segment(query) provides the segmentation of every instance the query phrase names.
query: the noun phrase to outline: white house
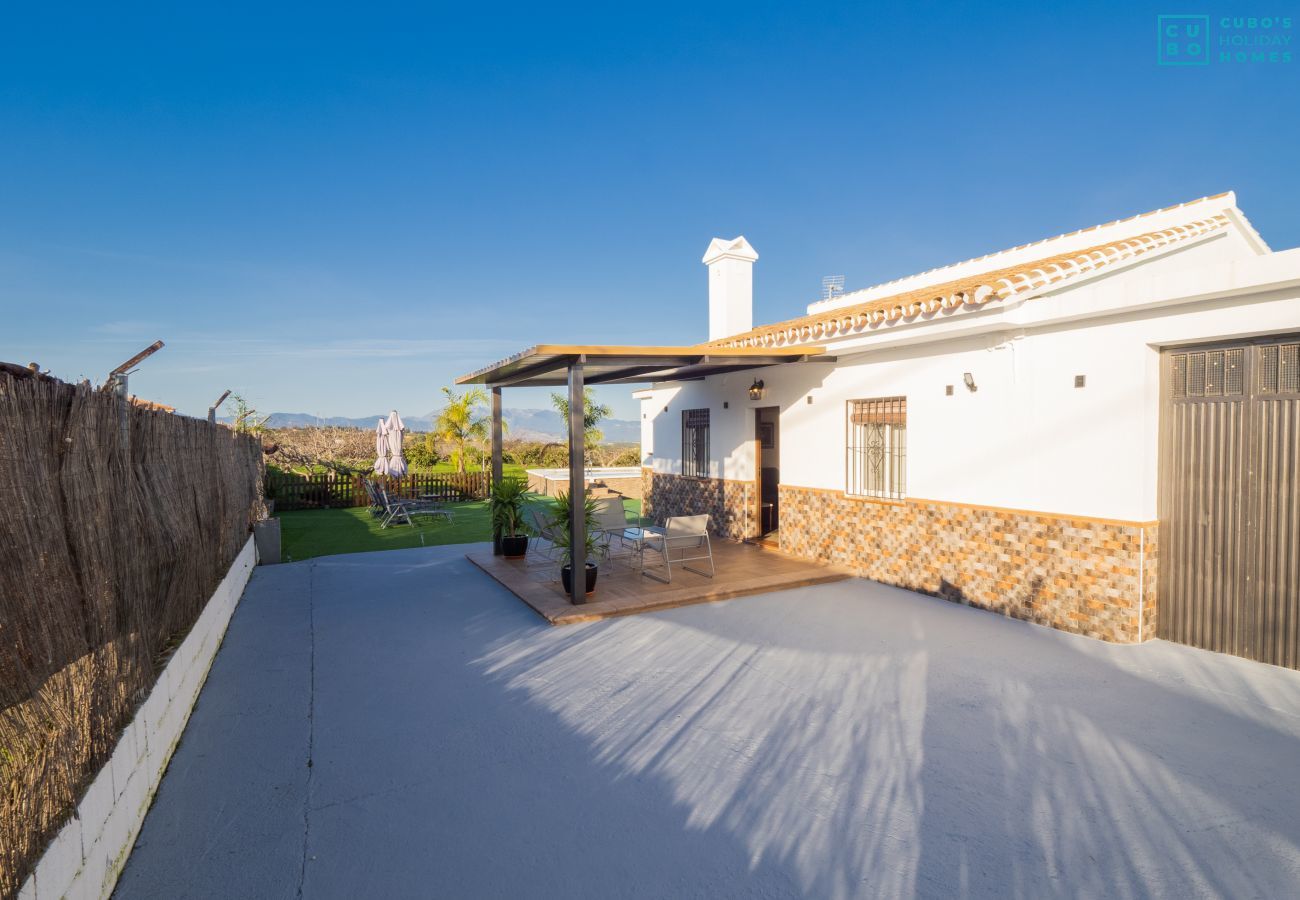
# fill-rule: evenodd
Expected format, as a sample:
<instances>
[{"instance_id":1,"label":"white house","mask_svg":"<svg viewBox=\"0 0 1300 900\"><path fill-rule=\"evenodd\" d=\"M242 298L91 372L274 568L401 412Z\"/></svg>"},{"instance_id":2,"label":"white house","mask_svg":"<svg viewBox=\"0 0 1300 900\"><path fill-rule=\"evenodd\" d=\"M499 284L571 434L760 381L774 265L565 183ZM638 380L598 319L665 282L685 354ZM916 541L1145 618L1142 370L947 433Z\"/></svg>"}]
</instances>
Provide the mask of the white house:
<instances>
[{"instance_id":1,"label":"white house","mask_svg":"<svg viewBox=\"0 0 1300 900\"><path fill-rule=\"evenodd\" d=\"M708 340L682 347L538 345L457 379L492 386L495 421L504 386L567 386L574 411L587 384L641 384L644 505L652 518L708 513L717 534L852 568L865 577L1104 639L1131 642L1158 636L1300 668L1300 249L1272 252L1228 193L1100 225L848 293L831 293L796 319L752 326L754 248L742 237L712 240L702 261L708 268ZM584 481L581 416L571 421L569 481ZM582 543L582 518L573 515L571 541ZM500 472L500 433L494 440L494 470ZM570 601L583 603L583 590L575 578Z\"/></svg>"},{"instance_id":2,"label":"white house","mask_svg":"<svg viewBox=\"0 0 1300 900\"><path fill-rule=\"evenodd\" d=\"M773 543L785 552L855 566L863 576L1109 640L1140 641L1158 635L1294 667L1300 662L1300 251L1272 252L1227 193L1040 241L811 303L804 316L752 328L752 269L759 256L744 238L712 241L703 260L709 271L708 349L820 350L805 361L656 383L641 393L646 511L656 517L708 511L721 535Z\"/></svg>"}]
</instances>

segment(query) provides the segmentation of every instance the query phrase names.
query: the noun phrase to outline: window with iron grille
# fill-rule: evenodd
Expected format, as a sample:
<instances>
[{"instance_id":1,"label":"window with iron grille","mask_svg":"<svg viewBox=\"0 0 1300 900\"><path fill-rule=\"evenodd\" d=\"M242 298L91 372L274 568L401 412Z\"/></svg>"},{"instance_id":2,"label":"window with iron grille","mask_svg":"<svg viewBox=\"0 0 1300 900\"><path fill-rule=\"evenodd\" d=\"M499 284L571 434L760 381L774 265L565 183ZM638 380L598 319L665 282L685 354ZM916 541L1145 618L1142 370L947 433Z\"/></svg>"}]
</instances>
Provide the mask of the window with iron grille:
<instances>
[{"instance_id":1,"label":"window with iron grille","mask_svg":"<svg viewBox=\"0 0 1300 900\"><path fill-rule=\"evenodd\" d=\"M848 401L846 493L853 495L900 499L906 494L906 397L894 397Z\"/></svg>"},{"instance_id":2,"label":"window with iron grille","mask_svg":"<svg viewBox=\"0 0 1300 900\"><path fill-rule=\"evenodd\" d=\"M682 417L682 475L690 477L707 477L709 473L709 409L704 409L683 410Z\"/></svg>"}]
</instances>

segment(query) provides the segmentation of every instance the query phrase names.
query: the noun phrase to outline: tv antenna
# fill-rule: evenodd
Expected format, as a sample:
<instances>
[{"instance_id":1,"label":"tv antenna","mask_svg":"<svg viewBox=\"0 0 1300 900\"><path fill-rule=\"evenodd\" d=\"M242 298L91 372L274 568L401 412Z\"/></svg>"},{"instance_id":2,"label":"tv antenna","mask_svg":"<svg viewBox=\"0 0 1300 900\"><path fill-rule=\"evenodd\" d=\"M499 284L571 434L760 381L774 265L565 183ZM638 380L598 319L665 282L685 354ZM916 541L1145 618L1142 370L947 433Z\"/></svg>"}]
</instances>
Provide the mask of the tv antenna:
<instances>
[{"instance_id":1,"label":"tv antenna","mask_svg":"<svg viewBox=\"0 0 1300 900\"><path fill-rule=\"evenodd\" d=\"M822 300L831 300L843 293L845 281L845 276L841 275L829 275L822 278Z\"/></svg>"}]
</instances>

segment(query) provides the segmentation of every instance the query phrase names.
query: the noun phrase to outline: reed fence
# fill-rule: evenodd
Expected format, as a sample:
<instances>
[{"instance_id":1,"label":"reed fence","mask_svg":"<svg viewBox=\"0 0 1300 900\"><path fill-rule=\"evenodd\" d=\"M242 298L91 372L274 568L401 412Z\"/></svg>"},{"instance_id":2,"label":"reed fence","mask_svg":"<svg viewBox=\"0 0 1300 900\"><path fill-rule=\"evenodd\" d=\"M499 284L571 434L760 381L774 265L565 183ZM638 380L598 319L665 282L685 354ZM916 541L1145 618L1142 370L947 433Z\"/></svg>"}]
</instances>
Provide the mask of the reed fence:
<instances>
[{"instance_id":1,"label":"reed fence","mask_svg":"<svg viewBox=\"0 0 1300 900\"><path fill-rule=\"evenodd\" d=\"M368 476L330 473L305 476L282 472L268 472L265 487L265 498L274 501L277 511L288 510L368 506L369 498L363 482ZM485 499L490 489L490 472L482 471L467 473L427 473L411 474L398 478L386 477L384 481L390 495L405 498L431 497L448 502Z\"/></svg>"},{"instance_id":2,"label":"reed fence","mask_svg":"<svg viewBox=\"0 0 1300 900\"><path fill-rule=\"evenodd\" d=\"M14 896L46 845L74 809L82 791L111 754L120 733L154 683L168 653L192 625L249 536L251 523L262 515L262 450L258 440L200 420L124 405L111 394L0 365L0 897Z\"/></svg>"}]
</instances>

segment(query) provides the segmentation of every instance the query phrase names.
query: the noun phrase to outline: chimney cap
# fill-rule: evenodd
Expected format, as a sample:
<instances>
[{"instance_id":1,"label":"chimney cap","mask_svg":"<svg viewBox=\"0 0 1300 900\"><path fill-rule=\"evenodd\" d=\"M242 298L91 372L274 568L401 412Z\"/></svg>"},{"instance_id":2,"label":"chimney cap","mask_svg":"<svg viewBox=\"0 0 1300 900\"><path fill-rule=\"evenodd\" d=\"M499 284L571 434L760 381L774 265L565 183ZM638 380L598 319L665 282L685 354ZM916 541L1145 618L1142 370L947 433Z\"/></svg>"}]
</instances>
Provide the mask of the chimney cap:
<instances>
[{"instance_id":1,"label":"chimney cap","mask_svg":"<svg viewBox=\"0 0 1300 900\"><path fill-rule=\"evenodd\" d=\"M711 242L702 259L703 264L709 265L722 259L735 259L754 263L758 258L758 254L743 235L732 239L714 238Z\"/></svg>"}]
</instances>

